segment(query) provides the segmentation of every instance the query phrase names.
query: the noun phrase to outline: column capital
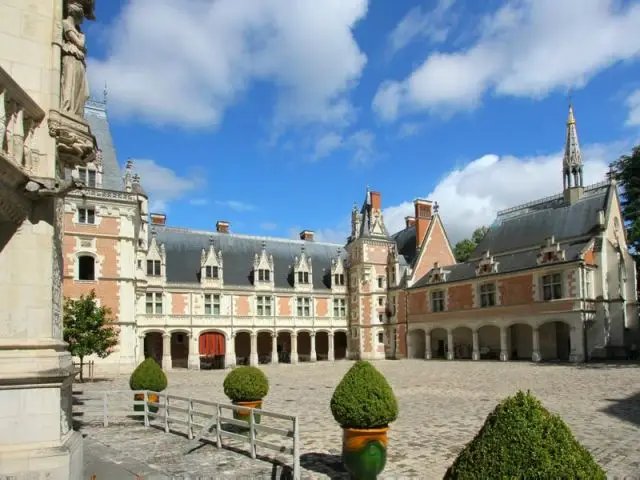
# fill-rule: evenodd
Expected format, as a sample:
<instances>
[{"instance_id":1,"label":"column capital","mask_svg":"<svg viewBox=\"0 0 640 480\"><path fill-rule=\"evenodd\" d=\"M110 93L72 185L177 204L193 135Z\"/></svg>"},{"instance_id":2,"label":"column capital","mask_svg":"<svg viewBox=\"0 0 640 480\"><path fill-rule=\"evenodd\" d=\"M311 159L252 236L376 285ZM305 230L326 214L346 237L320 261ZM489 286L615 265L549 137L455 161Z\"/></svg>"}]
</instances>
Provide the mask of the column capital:
<instances>
[{"instance_id":1,"label":"column capital","mask_svg":"<svg viewBox=\"0 0 640 480\"><path fill-rule=\"evenodd\" d=\"M334 332L333 331L329 331L328 334L329 337L333 337L334 336Z\"/></svg>"},{"instance_id":2,"label":"column capital","mask_svg":"<svg viewBox=\"0 0 640 480\"><path fill-rule=\"evenodd\" d=\"M166 332L162 334L163 338L170 338L172 334L168 332Z\"/></svg>"},{"instance_id":3,"label":"column capital","mask_svg":"<svg viewBox=\"0 0 640 480\"><path fill-rule=\"evenodd\" d=\"M278 334L278 332L276 331L272 331L271 333L270 331L272 338L277 338Z\"/></svg>"}]
</instances>

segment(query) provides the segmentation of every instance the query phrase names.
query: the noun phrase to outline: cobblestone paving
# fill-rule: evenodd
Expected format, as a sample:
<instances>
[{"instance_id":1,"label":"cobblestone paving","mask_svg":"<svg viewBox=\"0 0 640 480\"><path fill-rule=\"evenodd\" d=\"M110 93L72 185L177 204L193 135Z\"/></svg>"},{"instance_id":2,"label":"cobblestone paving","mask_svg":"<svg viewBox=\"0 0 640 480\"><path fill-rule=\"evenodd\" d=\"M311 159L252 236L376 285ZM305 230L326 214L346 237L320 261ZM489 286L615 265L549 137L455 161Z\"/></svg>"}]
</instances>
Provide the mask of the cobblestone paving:
<instances>
[{"instance_id":1,"label":"cobblestone paving","mask_svg":"<svg viewBox=\"0 0 640 480\"><path fill-rule=\"evenodd\" d=\"M405 360L376 362L376 366L384 373L394 389L400 403L400 416L391 428L389 457L383 478L401 478L440 479L459 451L476 433L489 413L501 399L520 390L531 390L550 410L561 414L576 436L594 455L612 479L640 479L640 365L627 364L578 366L538 365L514 362L482 362ZM341 432L330 414L329 403L333 390L351 364L347 361L334 363L264 366L272 387L263 407L271 411L299 415L301 428L302 478L346 478L340 464ZM188 442L184 437L125 423L104 428L96 423L87 423L81 428L84 433L128 457L148 464L178 478L286 478L288 468L271 464L268 460L290 464L290 457L279 454L269 456L270 451L260 448L258 454L268 456L264 460L253 460L246 455L247 447L236 441L225 440L224 445L238 450L218 449L213 445L205 445L185 457L181 452ZM222 388L225 371L169 371L169 393L226 403ZM128 376L79 386L83 391L128 390Z\"/></svg>"}]
</instances>

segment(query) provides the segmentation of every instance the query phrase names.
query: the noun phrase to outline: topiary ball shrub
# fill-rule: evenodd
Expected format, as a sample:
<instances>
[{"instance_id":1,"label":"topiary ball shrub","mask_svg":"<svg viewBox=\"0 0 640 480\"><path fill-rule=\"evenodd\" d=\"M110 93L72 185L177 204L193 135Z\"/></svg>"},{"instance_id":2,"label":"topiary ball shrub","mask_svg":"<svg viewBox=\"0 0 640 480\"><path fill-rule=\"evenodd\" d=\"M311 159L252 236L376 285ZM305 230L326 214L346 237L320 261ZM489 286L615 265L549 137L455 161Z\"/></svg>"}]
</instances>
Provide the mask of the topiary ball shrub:
<instances>
[{"instance_id":1,"label":"topiary ball shrub","mask_svg":"<svg viewBox=\"0 0 640 480\"><path fill-rule=\"evenodd\" d=\"M350 368L336 388L332 397L330 405L333 416L342 428L371 429L388 427L390 423L396 420L398 415L398 406L396 398L391 387L384 376L370 363L366 361L358 361Z\"/></svg>"},{"instance_id":2,"label":"topiary ball shrub","mask_svg":"<svg viewBox=\"0 0 640 480\"><path fill-rule=\"evenodd\" d=\"M502 478L527 479L567 479L606 480L606 474L589 453L574 437L568 427L558 415L549 413L533 395L519 391L514 397L509 397L502 401L488 417L483 426L474 439L463 449L445 475L444 480L466 480Z\"/></svg>"},{"instance_id":3,"label":"topiary ball shrub","mask_svg":"<svg viewBox=\"0 0 640 480\"><path fill-rule=\"evenodd\" d=\"M165 373L154 359L150 357L148 357L134 370L130 377L129 385L132 390L148 390L156 392L160 392L166 389L168 384L167 377Z\"/></svg>"},{"instance_id":4,"label":"topiary ball shrub","mask_svg":"<svg viewBox=\"0 0 640 480\"><path fill-rule=\"evenodd\" d=\"M248 366L241 366L231 370L224 380L223 386L225 395L233 402L245 402L262 400L268 394L269 388L269 383L267 377L259 368Z\"/></svg>"}]
</instances>

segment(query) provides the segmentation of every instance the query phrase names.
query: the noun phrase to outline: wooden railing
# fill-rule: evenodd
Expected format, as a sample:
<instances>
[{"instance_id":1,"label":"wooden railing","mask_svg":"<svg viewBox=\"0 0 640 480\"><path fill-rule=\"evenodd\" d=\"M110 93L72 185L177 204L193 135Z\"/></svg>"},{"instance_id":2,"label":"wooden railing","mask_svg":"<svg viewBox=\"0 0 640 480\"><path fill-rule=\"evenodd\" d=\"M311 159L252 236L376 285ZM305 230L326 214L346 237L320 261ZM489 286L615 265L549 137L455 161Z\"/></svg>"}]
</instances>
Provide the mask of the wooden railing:
<instances>
[{"instance_id":1,"label":"wooden railing","mask_svg":"<svg viewBox=\"0 0 640 480\"><path fill-rule=\"evenodd\" d=\"M205 441L213 443L219 448L223 448L222 439L228 438L249 444L249 453L252 459L257 458L256 448L260 447L292 455L293 480L300 480L300 445L298 417L259 409L249 408L174 395L163 392L159 393L147 391L104 391L83 393L74 392L74 419L96 417L101 418L104 427L108 427L110 420L117 418L142 418L146 427L152 426L154 421L161 420L160 425L166 433L177 432L183 433L179 427L186 428L186 435L190 441L182 454L186 455ZM271 442L256 438L258 433L271 434L291 440L291 446ZM284 421L288 426L284 428L256 423L257 415L263 420L268 419ZM233 412L241 409L249 412L249 422L233 418ZM229 426L246 430L246 434L228 430ZM132 411L135 405L143 406L145 410L138 412ZM144 400L132 400L136 394L144 395ZM150 395L157 395L158 402L150 402ZM153 413L149 407L157 407L157 411ZM116 396L120 396L119 400L111 401Z\"/></svg>"}]
</instances>

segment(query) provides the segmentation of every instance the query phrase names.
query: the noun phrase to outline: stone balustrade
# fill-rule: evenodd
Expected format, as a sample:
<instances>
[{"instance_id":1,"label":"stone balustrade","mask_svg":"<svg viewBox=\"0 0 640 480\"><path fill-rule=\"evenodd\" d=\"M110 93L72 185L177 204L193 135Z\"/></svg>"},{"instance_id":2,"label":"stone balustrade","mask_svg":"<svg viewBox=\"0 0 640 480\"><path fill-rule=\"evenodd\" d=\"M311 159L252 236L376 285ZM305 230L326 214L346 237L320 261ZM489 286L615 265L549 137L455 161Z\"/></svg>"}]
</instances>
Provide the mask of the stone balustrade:
<instances>
[{"instance_id":1,"label":"stone balustrade","mask_svg":"<svg viewBox=\"0 0 640 480\"><path fill-rule=\"evenodd\" d=\"M349 322L343 317L303 317L281 316L241 316L219 315L193 315L145 314L138 314L136 318L136 326L141 327L167 327L172 328L187 327L209 327L224 328L228 327L253 329L268 328L347 328Z\"/></svg>"}]
</instances>

